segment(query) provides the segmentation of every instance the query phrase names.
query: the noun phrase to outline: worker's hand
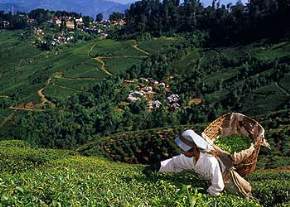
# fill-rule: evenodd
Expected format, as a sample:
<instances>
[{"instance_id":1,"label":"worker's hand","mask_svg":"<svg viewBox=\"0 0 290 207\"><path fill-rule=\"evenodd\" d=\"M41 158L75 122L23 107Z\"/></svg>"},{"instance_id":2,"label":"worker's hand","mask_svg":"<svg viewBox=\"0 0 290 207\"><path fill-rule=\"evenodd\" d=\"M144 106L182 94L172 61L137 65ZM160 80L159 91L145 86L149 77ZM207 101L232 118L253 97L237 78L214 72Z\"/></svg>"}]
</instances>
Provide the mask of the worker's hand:
<instances>
[{"instance_id":1,"label":"worker's hand","mask_svg":"<svg viewBox=\"0 0 290 207\"><path fill-rule=\"evenodd\" d=\"M157 172L158 172L161 166L161 163L159 162L155 162L157 163L154 163L148 166L146 166L142 172L147 176L150 176L152 173Z\"/></svg>"}]
</instances>

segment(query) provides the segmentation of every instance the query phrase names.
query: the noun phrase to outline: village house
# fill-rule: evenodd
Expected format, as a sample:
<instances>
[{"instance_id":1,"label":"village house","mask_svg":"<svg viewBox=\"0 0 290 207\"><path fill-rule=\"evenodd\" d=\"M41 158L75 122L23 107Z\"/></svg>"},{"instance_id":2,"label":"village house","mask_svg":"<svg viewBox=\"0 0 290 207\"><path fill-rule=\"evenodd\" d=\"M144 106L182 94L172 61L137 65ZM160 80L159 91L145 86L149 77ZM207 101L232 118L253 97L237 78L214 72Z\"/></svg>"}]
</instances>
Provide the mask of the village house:
<instances>
[{"instance_id":1,"label":"village house","mask_svg":"<svg viewBox=\"0 0 290 207\"><path fill-rule=\"evenodd\" d=\"M129 102L137 102L135 101L142 99L140 98L144 96L144 93L143 93L139 91L134 91L130 93L127 99L128 99Z\"/></svg>"},{"instance_id":2,"label":"village house","mask_svg":"<svg viewBox=\"0 0 290 207\"><path fill-rule=\"evenodd\" d=\"M69 30L74 30L75 28L75 23L73 19L68 19L70 20L66 20L66 28Z\"/></svg>"},{"instance_id":3,"label":"village house","mask_svg":"<svg viewBox=\"0 0 290 207\"><path fill-rule=\"evenodd\" d=\"M153 109L157 109L161 107L162 104L161 103L159 100L154 100L156 101L152 101L152 107Z\"/></svg>"},{"instance_id":4,"label":"village house","mask_svg":"<svg viewBox=\"0 0 290 207\"><path fill-rule=\"evenodd\" d=\"M78 18L75 19L76 25L78 28L83 28L84 24L82 17Z\"/></svg>"},{"instance_id":5,"label":"village house","mask_svg":"<svg viewBox=\"0 0 290 207\"><path fill-rule=\"evenodd\" d=\"M0 27L4 29L9 27L10 23L11 22L6 21L2 21L0 26L2 26Z\"/></svg>"},{"instance_id":6,"label":"village house","mask_svg":"<svg viewBox=\"0 0 290 207\"><path fill-rule=\"evenodd\" d=\"M53 23L58 26L60 27L62 23L62 20L57 17L53 17Z\"/></svg>"},{"instance_id":7,"label":"village house","mask_svg":"<svg viewBox=\"0 0 290 207\"><path fill-rule=\"evenodd\" d=\"M179 95L175 94L172 94L168 97L167 98L168 102L171 103L176 103L180 100Z\"/></svg>"},{"instance_id":8,"label":"village house","mask_svg":"<svg viewBox=\"0 0 290 207\"><path fill-rule=\"evenodd\" d=\"M107 38L108 36L108 34L103 32L104 33L100 33L100 37L103 39Z\"/></svg>"},{"instance_id":9,"label":"village house","mask_svg":"<svg viewBox=\"0 0 290 207\"><path fill-rule=\"evenodd\" d=\"M43 36L45 34L43 30L39 28L34 27L33 30L35 35L38 36Z\"/></svg>"},{"instance_id":10,"label":"village house","mask_svg":"<svg viewBox=\"0 0 290 207\"><path fill-rule=\"evenodd\" d=\"M29 23L30 25L35 23L37 21L35 19L29 18L27 20L28 25Z\"/></svg>"},{"instance_id":11,"label":"village house","mask_svg":"<svg viewBox=\"0 0 290 207\"><path fill-rule=\"evenodd\" d=\"M180 104L176 103L174 103L171 105L170 106L172 110L176 110L176 109L180 108Z\"/></svg>"},{"instance_id":12,"label":"village house","mask_svg":"<svg viewBox=\"0 0 290 207\"><path fill-rule=\"evenodd\" d=\"M124 26L126 23L126 21L122 19L118 20L109 22L111 23L110 24L115 25L118 26L116 25L120 26Z\"/></svg>"}]
</instances>

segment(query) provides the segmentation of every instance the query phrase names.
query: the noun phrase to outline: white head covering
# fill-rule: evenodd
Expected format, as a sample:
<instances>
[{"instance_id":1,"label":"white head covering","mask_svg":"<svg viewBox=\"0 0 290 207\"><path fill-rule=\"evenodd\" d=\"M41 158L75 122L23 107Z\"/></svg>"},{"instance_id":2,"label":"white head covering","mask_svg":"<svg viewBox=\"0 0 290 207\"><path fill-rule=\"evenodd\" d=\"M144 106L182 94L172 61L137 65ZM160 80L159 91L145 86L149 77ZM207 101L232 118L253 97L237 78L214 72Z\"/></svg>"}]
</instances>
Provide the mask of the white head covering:
<instances>
[{"instance_id":1,"label":"white head covering","mask_svg":"<svg viewBox=\"0 0 290 207\"><path fill-rule=\"evenodd\" d=\"M212 149L211 145L203 138L192 130L187 130L183 132L181 136L185 139L189 141L190 142L195 143L198 148L202 150L208 150ZM184 151L189 151L192 147L182 141L180 137L176 137L175 141L178 146Z\"/></svg>"}]
</instances>

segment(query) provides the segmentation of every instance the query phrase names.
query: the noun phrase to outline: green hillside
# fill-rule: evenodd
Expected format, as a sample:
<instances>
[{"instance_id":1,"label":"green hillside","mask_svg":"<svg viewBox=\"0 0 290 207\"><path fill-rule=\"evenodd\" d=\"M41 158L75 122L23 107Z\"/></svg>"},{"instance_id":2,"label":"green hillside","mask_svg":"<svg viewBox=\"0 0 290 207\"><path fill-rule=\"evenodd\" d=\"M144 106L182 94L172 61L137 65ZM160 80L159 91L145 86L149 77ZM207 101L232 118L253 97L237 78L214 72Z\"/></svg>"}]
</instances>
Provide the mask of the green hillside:
<instances>
[{"instance_id":1,"label":"green hillside","mask_svg":"<svg viewBox=\"0 0 290 207\"><path fill-rule=\"evenodd\" d=\"M108 76L120 73L125 71L134 65L139 65L143 59L147 57L149 53L138 47L137 41L132 41L96 40L86 42L82 42L75 45L66 46L50 51L41 51L34 46L32 36L26 31L5 31L0 33L0 55L1 59L0 64L1 77L0 84L0 99L7 98L12 102L14 106L32 102L37 109L42 107L40 97L36 92L43 88L43 93L50 100L54 102L65 99L72 95L88 90L91 87L98 81ZM148 42L148 45L155 45L162 41L157 39ZM166 45L169 41L162 43ZM155 51L157 49L151 48Z\"/></svg>"},{"instance_id":2,"label":"green hillside","mask_svg":"<svg viewBox=\"0 0 290 207\"><path fill-rule=\"evenodd\" d=\"M276 42L267 42L261 41L236 47L219 47L213 48L197 47L187 36L163 37L146 40L125 40L119 41L110 39L83 41L47 51L43 51L35 48L30 34L25 31L2 31L0 35L0 140L9 139L21 139L26 141L0 141L0 206L174 206L289 206L290 126L289 84L290 80L290 40L286 39ZM152 174L147 178L143 173L144 165L165 159L179 152L173 140L176 133L191 128L201 133L208 124L217 117L230 111L241 112L256 119L265 127L267 139L271 146L271 151L261 150L256 172L247 178L251 181L257 201L248 201L225 193L220 197L211 197L205 194L206 184L193 174ZM131 92L152 87L153 92L135 102L129 102L128 97ZM173 94L179 94L178 108L172 107L167 98ZM162 106L156 109L148 107L151 100L159 100ZM41 149L33 147L54 148L63 148L70 150Z\"/></svg>"},{"instance_id":3,"label":"green hillside","mask_svg":"<svg viewBox=\"0 0 290 207\"><path fill-rule=\"evenodd\" d=\"M219 197L212 197L204 194L206 187L206 182L202 181L192 173L180 174L152 174L147 178L142 172L144 166L112 162L98 157L86 157L80 156L70 151L66 151L43 149L34 149L22 141L0 141L0 161L1 165L0 172L1 177L0 181L1 205L6 206L118 206L248 206L260 206L261 203L267 206L281 206L283 202L285 207L289 201L289 195L286 193L290 186L289 179L289 171L258 171L249 178L252 182L254 187L254 195L260 200L260 204L253 201L247 201L238 197L233 195L225 194ZM267 177L266 181L263 180Z\"/></svg>"}]
</instances>

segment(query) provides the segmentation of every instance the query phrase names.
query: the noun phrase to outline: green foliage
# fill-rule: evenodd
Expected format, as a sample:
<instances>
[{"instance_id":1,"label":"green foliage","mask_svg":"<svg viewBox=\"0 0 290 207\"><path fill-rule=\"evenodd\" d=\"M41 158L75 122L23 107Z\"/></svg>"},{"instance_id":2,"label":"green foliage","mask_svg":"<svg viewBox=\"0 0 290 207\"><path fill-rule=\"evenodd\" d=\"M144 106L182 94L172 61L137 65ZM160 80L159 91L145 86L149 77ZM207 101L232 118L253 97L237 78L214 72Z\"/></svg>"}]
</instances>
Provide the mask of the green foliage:
<instances>
[{"instance_id":1,"label":"green foliage","mask_svg":"<svg viewBox=\"0 0 290 207\"><path fill-rule=\"evenodd\" d=\"M45 164L49 161L58 159L61 157L65 157L75 154L69 151L65 151L44 149L36 149L32 148L29 144L19 140L10 140L8 141L0 141L0 173L4 173L4 172L13 174L35 168L41 166Z\"/></svg>"},{"instance_id":2,"label":"green foliage","mask_svg":"<svg viewBox=\"0 0 290 207\"><path fill-rule=\"evenodd\" d=\"M113 134L107 137L95 137L96 141L93 141L78 148L78 152L84 155L101 155L116 161L119 161L131 163L146 163L148 164L163 160L179 153L180 151L176 145L174 141L176 135L183 131L192 127L189 125L170 128L160 128L149 130L145 130L122 133ZM194 126L195 131L200 131L203 127L199 125Z\"/></svg>"},{"instance_id":3,"label":"green foliage","mask_svg":"<svg viewBox=\"0 0 290 207\"><path fill-rule=\"evenodd\" d=\"M143 0L132 4L126 13L126 17L127 23L125 28L121 32L122 36L139 35L145 33L150 33L155 36L160 36L165 34L184 33L186 32L191 33L202 31L208 32L210 38L208 42L212 45L228 45L237 42L247 42L265 37L276 39L280 37L285 37L289 32L289 23L286 23L277 25L276 22L282 21L289 18L289 1L274 0L270 1L251 1L247 4L243 4L240 0L235 4L220 5L220 2L213 1L211 6L205 6L199 1L194 0L192 1L151 1Z\"/></svg>"},{"instance_id":4,"label":"green foliage","mask_svg":"<svg viewBox=\"0 0 290 207\"><path fill-rule=\"evenodd\" d=\"M289 196L290 191L289 172L285 171L284 173L282 169L281 170L277 170L272 172L270 171L264 171L253 174L255 175L250 176L250 180L253 180L254 196L258 199L259 199L261 204L266 207L275 206L281 204L282 206L285 204L289 203L290 199L290 194Z\"/></svg>"},{"instance_id":5,"label":"green foliage","mask_svg":"<svg viewBox=\"0 0 290 207\"><path fill-rule=\"evenodd\" d=\"M71 148L85 143L93 137L108 135L113 133L178 125L202 123L207 123L224 113L231 111L236 111L244 113L250 116L258 115L263 124L268 113L281 110L289 111L290 106L288 102L287 88L289 68L289 41L276 44L261 42L235 47L205 49L201 48L195 48L196 39L203 38L201 33L179 36L154 38L142 41L134 41L96 40L63 48L58 51L41 52L24 41L19 40L21 33L7 33L8 40L2 32L0 36L3 61L1 67L4 72L0 82L0 93L11 98L1 99L1 104L6 110L8 106L31 102L40 103L39 97L36 92L42 88L45 96L56 104L56 109L52 108L44 113L23 113L19 117L8 119L9 113L0 113L4 124L1 130L3 135L19 139L30 139L30 142L44 146L54 147ZM161 100L162 106L159 110L149 111L144 103L128 104L126 101L130 90L136 90L126 86L123 80L131 80L142 77L149 78L168 83L170 92L163 96L177 93L180 97L180 108L176 110L170 109L163 97L157 95L153 97ZM272 146L284 155L288 153L289 144L287 140L289 136L286 130L274 136L269 137ZM270 129L289 125L289 119L287 115L281 123L278 116L267 120L266 133ZM92 57L103 56L104 68L115 75L111 77L102 70L103 63ZM202 102L198 104L188 104L195 98ZM33 58L22 51L27 50L34 54ZM281 165L287 165L288 160L283 161L279 158ZM46 85L47 78L51 78L50 84ZM271 52L275 53L275 59L270 56ZM272 160L264 165L271 166ZM16 130L7 130L15 126ZM15 59L22 59L17 62Z\"/></svg>"},{"instance_id":6,"label":"green foliage","mask_svg":"<svg viewBox=\"0 0 290 207\"><path fill-rule=\"evenodd\" d=\"M150 54L154 54L163 53L171 49L173 45L177 44L183 41L184 41L183 38L176 36L178 37L164 37L148 39L141 40L139 43L140 48L141 48L146 51L150 52Z\"/></svg>"},{"instance_id":7,"label":"green foliage","mask_svg":"<svg viewBox=\"0 0 290 207\"><path fill-rule=\"evenodd\" d=\"M28 166L26 171L16 172L12 173L11 171L0 172L0 184L1 204L5 206L41 206L45 205L54 206L218 206L226 207L239 206L260 206L252 201L247 201L241 198L231 195L224 194L219 197L214 197L204 194L206 187L206 183L193 174L189 173L181 174L157 174L147 177L142 172L144 166L115 163L95 157L88 158L79 156L63 156L63 152L55 150L56 156L47 155L45 158L46 165L36 167L31 167L27 161ZM23 149L15 147L14 157L10 157L11 162L18 161L16 156L23 156ZM34 153L42 155L42 150L33 149L30 153L31 158L34 158ZM3 154L12 155L7 149Z\"/></svg>"},{"instance_id":8,"label":"green foliage","mask_svg":"<svg viewBox=\"0 0 290 207\"><path fill-rule=\"evenodd\" d=\"M231 153L232 154L235 152L239 152L241 151L249 148L251 144L250 138L247 137L234 135L234 136L219 137L214 143L222 149L226 151Z\"/></svg>"},{"instance_id":9,"label":"green foliage","mask_svg":"<svg viewBox=\"0 0 290 207\"><path fill-rule=\"evenodd\" d=\"M124 14L119 12L114 12L109 16L109 20L112 21L116 21L120 20L124 18Z\"/></svg>"},{"instance_id":10,"label":"green foliage","mask_svg":"<svg viewBox=\"0 0 290 207\"><path fill-rule=\"evenodd\" d=\"M134 57L143 56L145 55L141 52L132 47L134 45L135 41L133 40L123 41L119 41L108 39L104 40L100 40L96 41L94 46L92 50L90 52L90 56L92 57L103 56L107 57L122 56L120 57L127 56L136 56Z\"/></svg>"}]
</instances>

